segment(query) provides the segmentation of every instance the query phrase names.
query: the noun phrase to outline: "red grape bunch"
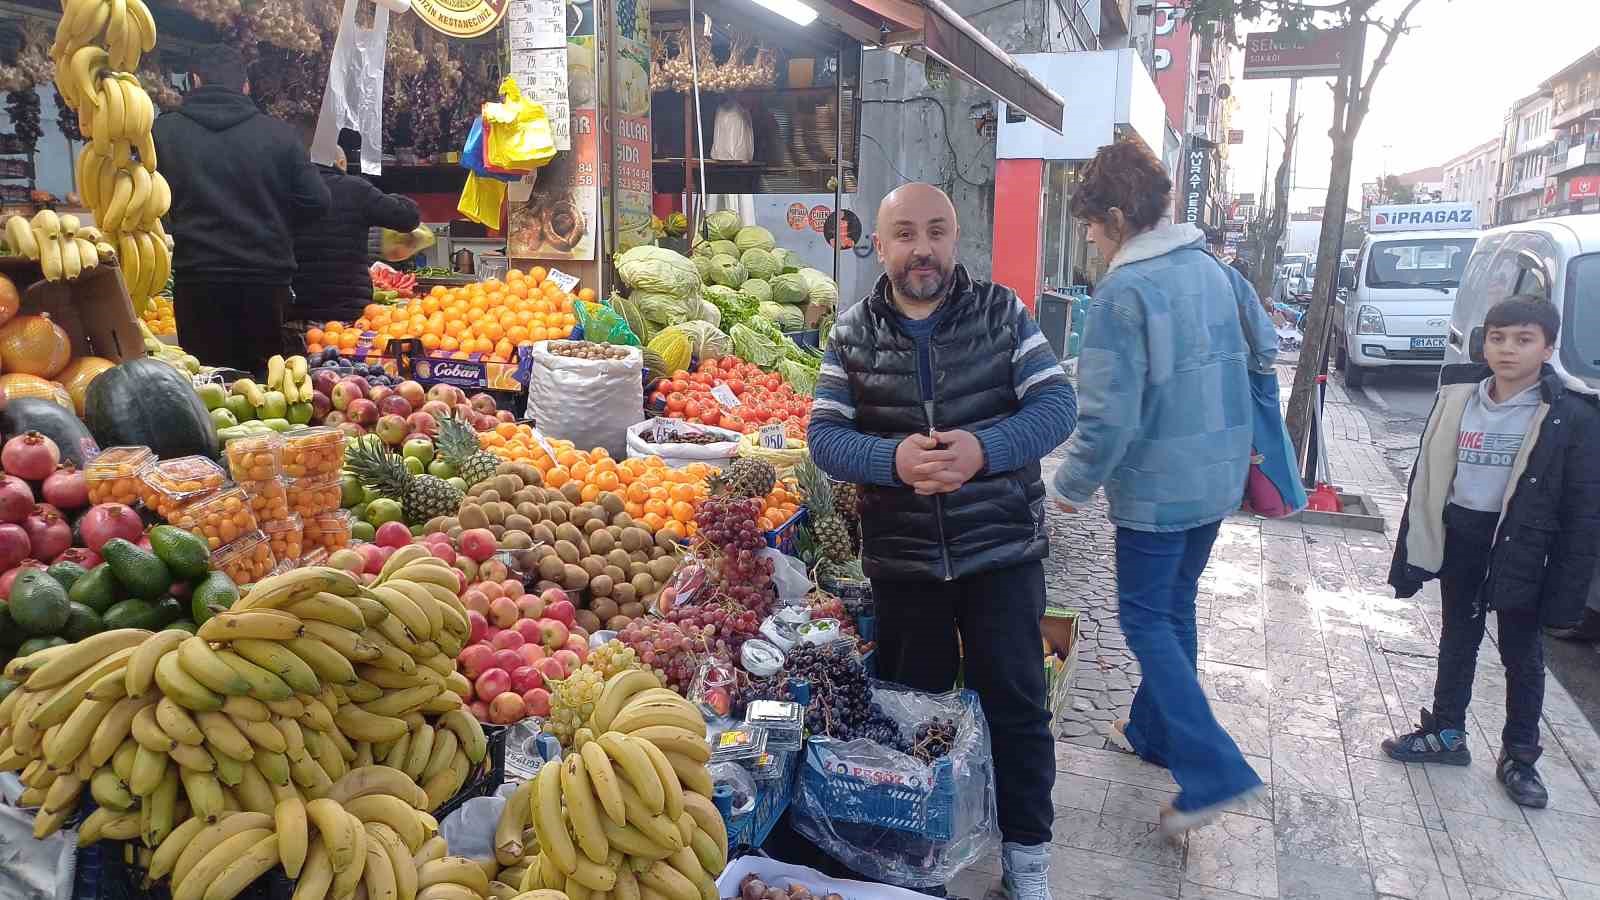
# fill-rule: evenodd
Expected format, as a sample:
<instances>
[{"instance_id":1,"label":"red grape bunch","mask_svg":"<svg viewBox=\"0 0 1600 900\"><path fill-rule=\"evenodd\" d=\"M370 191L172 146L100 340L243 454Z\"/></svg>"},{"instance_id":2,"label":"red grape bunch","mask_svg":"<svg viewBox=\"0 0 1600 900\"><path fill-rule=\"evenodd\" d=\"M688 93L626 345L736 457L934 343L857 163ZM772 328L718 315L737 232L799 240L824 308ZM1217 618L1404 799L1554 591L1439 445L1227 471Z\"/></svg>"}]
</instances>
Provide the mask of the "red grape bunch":
<instances>
[{"instance_id":1,"label":"red grape bunch","mask_svg":"<svg viewBox=\"0 0 1600 900\"><path fill-rule=\"evenodd\" d=\"M759 556L766 543L759 525L761 500L727 497L711 497L701 502L696 514L700 537L713 549L710 562L717 593L742 607L763 616L770 601L773 569L772 561Z\"/></svg>"},{"instance_id":2,"label":"red grape bunch","mask_svg":"<svg viewBox=\"0 0 1600 900\"><path fill-rule=\"evenodd\" d=\"M693 680L704 644L698 633L692 635L672 622L640 618L634 620L618 634L618 640L635 652L640 665L657 673L666 684L678 693L686 695Z\"/></svg>"}]
</instances>

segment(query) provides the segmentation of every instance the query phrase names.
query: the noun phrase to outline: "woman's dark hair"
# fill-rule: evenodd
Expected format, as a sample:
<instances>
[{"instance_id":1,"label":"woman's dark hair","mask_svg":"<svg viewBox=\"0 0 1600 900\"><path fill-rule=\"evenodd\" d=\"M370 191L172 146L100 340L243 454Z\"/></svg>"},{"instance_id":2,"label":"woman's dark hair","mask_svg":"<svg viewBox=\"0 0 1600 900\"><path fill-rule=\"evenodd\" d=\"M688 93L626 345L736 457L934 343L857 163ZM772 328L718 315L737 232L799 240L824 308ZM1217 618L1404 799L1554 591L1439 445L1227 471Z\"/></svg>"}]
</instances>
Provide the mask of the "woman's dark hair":
<instances>
[{"instance_id":1,"label":"woman's dark hair","mask_svg":"<svg viewBox=\"0 0 1600 900\"><path fill-rule=\"evenodd\" d=\"M1555 307L1541 296L1527 294L1519 294L1499 302L1490 308L1485 317L1484 328L1486 332L1491 329L1527 325L1538 326L1544 335L1547 345L1555 345L1559 331L1561 318Z\"/></svg>"},{"instance_id":2,"label":"woman's dark hair","mask_svg":"<svg viewBox=\"0 0 1600 900\"><path fill-rule=\"evenodd\" d=\"M1130 234L1147 230L1167 217L1173 183L1161 161L1139 141L1124 139L1100 148L1093 159L1085 165L1071 203L1071 212L1075 217L1105 223L1112 220L1111 209L1121 210Z\"/></svg>"},{"instance_id":3,"label":"woman's dark hair","mask_svg":"<svg viewBox=\"0 0 1600 900\"><path fill-rule=\"evenodd\" d=\"M200 48L194 55L188 70L199 76L204 85L220 87L236 91L242 90L247 79L247 71L242 55L237 49L224 45L211 45Z\"/></svg>"}]
</instances>

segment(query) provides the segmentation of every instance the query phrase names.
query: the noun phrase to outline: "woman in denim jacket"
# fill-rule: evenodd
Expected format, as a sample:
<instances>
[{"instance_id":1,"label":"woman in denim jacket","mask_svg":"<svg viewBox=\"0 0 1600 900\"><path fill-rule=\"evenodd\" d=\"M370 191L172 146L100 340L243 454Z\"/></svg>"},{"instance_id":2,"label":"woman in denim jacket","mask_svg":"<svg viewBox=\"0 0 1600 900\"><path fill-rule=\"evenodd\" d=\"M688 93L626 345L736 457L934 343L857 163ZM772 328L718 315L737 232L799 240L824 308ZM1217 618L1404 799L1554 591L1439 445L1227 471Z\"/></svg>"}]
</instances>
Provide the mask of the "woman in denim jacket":
<instances>
[{"instance_id":1,"label":"woman in denim jacket","mask_svg":"<svg viewBox=\"0 0 1600 900\"><path fill-rule=\"evenodd\" d=\"M1103 484L1116 534L1120 623L1143 672L1128 720L1117 723L1113 739L1119 746L1171 771L1181 793L1162 813L1162 829L1171 836L1203 823L1262 784L1233 741L1216 721L1197 680L1196 589L1223 518L1240 506L1252 451L1252 397L1247 370L1270 371L1277 345L1276 333L1246 280L1206 252L1203 233L1193 225L1171 224L1172 182L1159 160L1140 144L1126 141L1103 147L1086 168L1072 202L1074 215L1089 221L1089 236L1109 265L1088 309L1078 367L1079 421L1053 485L1065 508L1081 507Z\"/></svg>"}]
</instances>

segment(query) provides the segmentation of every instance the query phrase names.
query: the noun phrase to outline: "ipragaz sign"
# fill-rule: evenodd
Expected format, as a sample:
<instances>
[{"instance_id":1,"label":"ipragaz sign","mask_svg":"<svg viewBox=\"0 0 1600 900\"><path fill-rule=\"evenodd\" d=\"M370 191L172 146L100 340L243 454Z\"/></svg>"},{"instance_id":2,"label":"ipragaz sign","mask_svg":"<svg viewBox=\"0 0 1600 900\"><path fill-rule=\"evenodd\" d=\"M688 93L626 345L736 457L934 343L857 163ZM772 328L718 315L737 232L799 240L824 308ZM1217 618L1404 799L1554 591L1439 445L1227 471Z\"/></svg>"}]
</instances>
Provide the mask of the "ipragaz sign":
<instances>
[{"instance_id":1,"label":"ipragaz sign","mask_svg":"<svg viewBox=\"0 0 1600 900\"><path fill-rule=\"evenodd\" d=\"M1480 228L1473 205L1469 203L1438 203L1429 204L1376 205L1370 208L1368 232L1383 232L1437 230L1467 230Z\"/></svg>"}]
</instances>

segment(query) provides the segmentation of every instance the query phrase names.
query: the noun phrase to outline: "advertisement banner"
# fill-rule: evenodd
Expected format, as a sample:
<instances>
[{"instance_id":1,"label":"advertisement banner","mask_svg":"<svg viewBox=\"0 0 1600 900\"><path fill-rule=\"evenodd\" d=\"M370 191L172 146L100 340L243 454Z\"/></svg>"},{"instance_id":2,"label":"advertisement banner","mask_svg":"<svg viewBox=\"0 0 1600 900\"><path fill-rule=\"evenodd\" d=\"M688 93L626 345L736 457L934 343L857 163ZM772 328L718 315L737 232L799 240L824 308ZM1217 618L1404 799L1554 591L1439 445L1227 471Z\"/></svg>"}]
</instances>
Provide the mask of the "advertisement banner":
<instances>
[{"instance_id":1,"label":"advertisement banner","mask_svg":"<svg viewBox=\"0 0 1600 900\"><path fill-rule=\"evenodd\" d=\"M477 37L487 33L497 26L505 15L507 10L508 0L412 0L411 10L427 25L449 37L463 39Z\"/></svg>"},{"instance_id":2,"label":"advertisement banner","mask_svg":"<svg viewBox=\"0 0 1600 900\"><path fill-rule=\"evenodd\" d=\"M1210 155L1208 149L1192 147L1186 150L1182 191L1182 221L1192 224L1200 225L1204 223L1210 188Z\"/></svg>"},{"instance_id":3,"label":"advertisement banner","mask_svg":"<svg viewBox=\"0 0 1600 900\"><path fill-rule=\"evenodd\" d=\"M602 185L605 190L616 189L616 210L619 220L614 229L618 248L625 248L648 243L654 238L651 229L653 178L651 144L650 91L649 0L614 3L618 37L617 53L606 56L616 68L616 95L612 100L613 114L604 120L601 150ZM617 174L614 183L609 169L613 158L611 141L615 141ZM609 221L610 203L603 200L602 215Z\"/></svg>"},{"instance_id":4,"label":"advertisement banner","mask_svg":"<svg viewBox=\"0 0 1600 900\"><path fill-rule=\"evenodd\" d=\"M523 181L508 186L511 205L509 216L508 255L513 258L591 260L596 258L599 199L599 114L596 69L596 47L593 13L581 13L576 32L566 42L566 90L570 106L568 137L570 147Z\"/></svg>"},{"instance_id":5,"label":"advertisement banner","mask_svg":"<svg viewBox=\"0 0 1600 900\"><path fill-rule=\"evenodd\" d=\"M1370 208L1368 231L1372 233L1385 232L1462 229L1475 229L1480 227L1473 204L1458 202L1424 204L1376 205Z\"/></svg>"},{"instance_id":6,"label":"advertisement banner","mask_svg":"<svg viewBox=\"0 0 1600 900\"><path fill-rule=\"evenodd\" d=\"M1578 176L1573 178L1568 182L1566 196L1569 201L1600 198L1600 176Z\"/></svg>"},{"instance_id":7,"label":"advertisement banner","mask_svg":"<svg viewBox=\"0 0 1600 900\"><path fill-rule=\"evenodd\" d=\"M1156 86L1166 108L1168 122L1180 135L1187 132L1188 93L1194 80L1191 76L1194 65L1194 35L1184 7L1163 3L1157 3L1154 17Z\"/></svg>"}]
</instances>

